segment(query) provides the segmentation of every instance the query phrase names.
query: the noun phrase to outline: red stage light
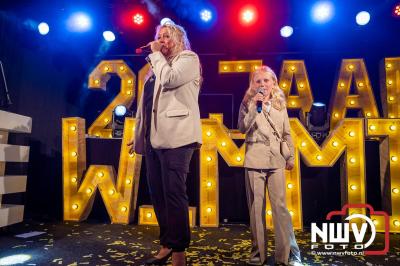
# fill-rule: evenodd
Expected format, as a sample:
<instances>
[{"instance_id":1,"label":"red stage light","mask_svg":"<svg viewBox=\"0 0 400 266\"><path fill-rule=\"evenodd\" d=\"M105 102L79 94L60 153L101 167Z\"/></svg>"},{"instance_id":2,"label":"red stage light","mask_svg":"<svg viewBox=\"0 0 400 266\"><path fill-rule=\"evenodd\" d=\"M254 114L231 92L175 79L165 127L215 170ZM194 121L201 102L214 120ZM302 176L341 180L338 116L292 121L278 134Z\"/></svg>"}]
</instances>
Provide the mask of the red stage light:
<instances>
[{"instance_id":1,"label":"red stage light","mask_svg":"<svg viewBox=\"0 0 400 266\"><path fill-rule=\"evenodd\" d=\"M142 14L138 13L136 13L136 14L132 16L132 20L135 24L140 25L144 22L144 16Z\"/></svg>"},{"instance_id":2,"label":"red stage light","mask_svg":"<svg viewBox=\"0 0 400 266\"><path fill-rule=\"evenodd\" d=\"M254 18L254 12L251 11L253 10L245 10L242 14L242 18L245 23L250 23Z\"/></svg>"},{"instance_id":3,"label":"red stage light","mask_svg":"<svg viewBox=\"0 0 400 266\"><path fill-rule=\"evenodd\" d=\"M397 17L400 17L400 3L396 5L393 10L393 15Z\"/></svg>"},{"instance_id":4,"label":"red stage light","mask_svg":"<svg viewBox=\"0 0 400 266\"><path fill-rule=\"evenodd\" d=\"M252 6L244 6L240 11L240 23L245 26L249 26L254 24L257 20L258 15L257 12L256 8Z\"/></svg>"}]
</instances>

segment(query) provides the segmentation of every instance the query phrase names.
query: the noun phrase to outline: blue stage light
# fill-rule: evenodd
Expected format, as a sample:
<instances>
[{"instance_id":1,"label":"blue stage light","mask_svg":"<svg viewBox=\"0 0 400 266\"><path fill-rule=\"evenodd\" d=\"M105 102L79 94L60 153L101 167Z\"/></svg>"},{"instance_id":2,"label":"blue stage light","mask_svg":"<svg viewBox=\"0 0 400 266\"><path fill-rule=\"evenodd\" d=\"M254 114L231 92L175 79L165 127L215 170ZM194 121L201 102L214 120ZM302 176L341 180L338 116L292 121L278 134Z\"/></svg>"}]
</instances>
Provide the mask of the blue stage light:
<instances>
[{"instance_id":1,"label":"blue stage light","mask_svg":"<svg viewBox=\"0 0 400 266\"><path fill-rule=\"evenodd\" d=\"M116 116L124 116L126 113L127 112L127 108L123 105L119 105L115 107L114 112Z\"/></svg>"},{"instance_id":2,"label":"blue stage light","mask_svg":"<svg viewBox=\"0 0 400 266\"><path fill-rule=\"evenodd\" d=\"M281 36L286 38L291 36L293 33L293 28L290 26L285 26L281 28L280 32Z\"/></svg>"},{"instance_id":3,"label":"blue stage light","mask_svg":"<svg viewBox=\"0 0 400 266\"><path fill-rule=\"evenodd\" d=\"M115 39L115 34L111 31L104 31L103 33L103 37L106 41L111 42L113 42Z\"/></svg>"},{"instance_id":4,"label":"blue stage light","mask_svg":"<svg viewBox=\"0 0 400 266\"><path fill-rule=\"evenodd\" d=\"M357 24L362 26L368 24L370 20L370 15L369 13L365 11L363 11L359 12L356 16L356 22Z\"/></svg>"},{"instance_id":5,"label":"blue stage light","mask_svg":"<svg viewBox=\"0 0 400 266\"><path fill-rule=\"evenodd\" d=\"M77 12L75 13L74 13L68 18L67 23L68 30L75 32L83 32L88 31L91 27L92 23L90 17L85 13L81 12Z\"/></svg>"},{"instance_id":6,"label":"blue stage light","mask_svg":"<svg viewBox=\"0 0 400 266\"><path fill-rule=\"evenodd\" d=\"M49 30L49 25L47 23L43 22L41 22L38 26L38 30L41 35L45 35L48 34Z\"/></svg>"},{"instance_id":7,"label":"blue stage light","mask_svg":"<svg viewBox=\"0 0 400 266\"><path fill-rule=\"evenodd\" d=\"M319 1L312 7L312 11L311 12L313 21L317 23L323 23L327 22L333 17L334 13L334 7L332 3L328 1Z\"/></svg>"},{"instance_id":8,"label":"blue stage light","mask_svg":"<svg viewBox=\"0 0 400 266\"><path fill-rule=\"evenodd\" d=\"M112 121L112 136L114 137L118 137L118 138L123 136L124 126L125 122L125 118L132 118L133 116L133 112L129 110L123 105L119 105L117 106L116 106L113 112Z\"/></svg>"},{"instance_id":9,"label":"blue stage light","mask_svg":"<svg viewBox=\"0 0 400 266\"><path fill-rule=\"evenodd\" d=\"M201 20L205 22L209 22L212 18L212 13L211 11L207 9L204 9L200 11L200 16Z\"/></svg>"}]
</instances>

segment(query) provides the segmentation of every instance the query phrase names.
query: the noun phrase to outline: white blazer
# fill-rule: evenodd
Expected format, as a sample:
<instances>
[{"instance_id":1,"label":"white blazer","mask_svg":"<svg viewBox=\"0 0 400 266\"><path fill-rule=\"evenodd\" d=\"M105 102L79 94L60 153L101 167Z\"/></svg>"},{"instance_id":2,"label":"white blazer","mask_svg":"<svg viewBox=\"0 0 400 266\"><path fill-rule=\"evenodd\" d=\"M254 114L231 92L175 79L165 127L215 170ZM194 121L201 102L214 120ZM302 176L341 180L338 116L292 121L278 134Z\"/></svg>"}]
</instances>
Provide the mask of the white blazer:
<instances>
[{"instance_id":1,"label":"white blazer","mask_svg":"<svg viewBox=\"0 0 400 266\"><path fill-rule=\"evenodd\" d=\"M150 140L153 148L160 149L176 148L193 143L202 143L202 139L200 115L198 101L201 79L199 58L194 52L186 50L179 53L169 64L161 52L155 52L149 55L149 61L156 78L153 99L153 113L151 123L151 133ZM145 137L143 116L144 110L142 94L136 115L135 138L135 153L144 154L144 137Z\"/></svg>"},{"instance_id":2,"label":"white blazer","mask_svg":"<svg viewBox=\"0 0 400 266\"><path fill-rule=\"evenodd\" d=\"M286 162L280 152L280 143L274 134L274 130L273 129L265 117L265 110L257 114L256 105L251 101L248 107L243 103L241 104L239 114L238 123L238 127L241 132L246 134L245 143L246 143L246 147L244 163L244 167L256 169L272 169L283 168L286 166ZM290 125L286 107L279 110L272 106L268 114L282 137L288 144L291 154L291 156L288 161L292 163L294 162L294 149L290 131Z\"/></svg>"}]
</instances>

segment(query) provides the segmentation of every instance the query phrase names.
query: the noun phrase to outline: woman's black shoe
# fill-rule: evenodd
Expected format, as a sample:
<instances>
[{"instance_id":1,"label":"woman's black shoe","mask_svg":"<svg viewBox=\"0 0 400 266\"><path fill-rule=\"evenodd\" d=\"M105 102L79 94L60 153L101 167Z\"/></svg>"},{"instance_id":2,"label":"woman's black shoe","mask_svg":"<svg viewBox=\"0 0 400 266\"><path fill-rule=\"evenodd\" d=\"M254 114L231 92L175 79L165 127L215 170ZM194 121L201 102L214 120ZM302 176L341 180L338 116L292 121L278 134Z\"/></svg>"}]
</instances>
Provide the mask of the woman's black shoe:
<instances>
[{"instance_id":1,"label":"woman's black shoe","mask_svg":"<svg viewBox=\"0 0 400 266\"><path fill-rule=\"evenodd\" d=\"M167 255L161 258L159 258L153 257L147 260L146 260L145 264L148 265L165 265L168 260L171 257L172 253L172 249Z\"/></svg>"}]
</instances>

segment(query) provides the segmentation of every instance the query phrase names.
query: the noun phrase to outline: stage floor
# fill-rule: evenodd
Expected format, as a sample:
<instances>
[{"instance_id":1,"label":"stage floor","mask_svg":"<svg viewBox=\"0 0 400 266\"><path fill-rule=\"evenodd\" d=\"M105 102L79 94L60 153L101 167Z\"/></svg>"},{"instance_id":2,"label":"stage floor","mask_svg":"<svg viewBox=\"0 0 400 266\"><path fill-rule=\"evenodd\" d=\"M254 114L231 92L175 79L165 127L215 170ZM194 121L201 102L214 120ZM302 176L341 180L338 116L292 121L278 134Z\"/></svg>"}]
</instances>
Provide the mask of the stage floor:
<instances>
[{"instance_id":1,"label":"stage floor","mask_svg":"<svg viewBox=\"0 0 400 266\"><path fill-rule=\"evenodd\" d=\"M158 233L157 227L149 226L104 224L85 221L81 223L70 222L56 223L29 221L0 230L0 258L11 255L22 254L30 255L31 259L23 265L143 265L147 257L158 249L157 237ZM227 225L217 228L201 228L197 227L192 229L192 243L187 253L189 265L244 265L249 255L250 249L250 233L247 225ZM384 256L320 256L311 254L310 245L310 232L295 231L296 237L301 250L304 264L311 265L400 265L400 234L390 234L390 252ZM274 265L273 251L274 244L272 231L268 231L268 265ZM46 234L24 239L15 237L16 234L26 233L33 231L44 231ZM382 240L383 235L379 234L377 238Z\"/></svg>"}]
</instances>

